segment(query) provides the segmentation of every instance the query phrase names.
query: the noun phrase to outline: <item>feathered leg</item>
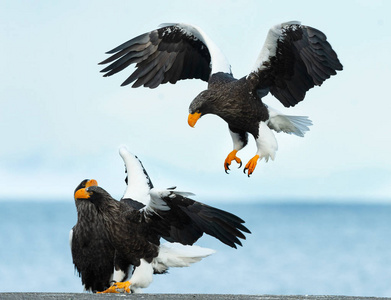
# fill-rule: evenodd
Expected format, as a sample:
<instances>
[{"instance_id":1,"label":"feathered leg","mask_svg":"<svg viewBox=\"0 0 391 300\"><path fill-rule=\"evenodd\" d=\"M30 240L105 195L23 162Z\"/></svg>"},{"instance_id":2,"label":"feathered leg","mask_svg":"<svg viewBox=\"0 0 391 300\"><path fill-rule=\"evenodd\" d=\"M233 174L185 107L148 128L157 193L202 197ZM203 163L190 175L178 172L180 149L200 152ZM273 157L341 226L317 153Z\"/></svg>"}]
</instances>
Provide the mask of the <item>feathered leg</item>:
<instances>
[{"instance_id":1,"label":"feathered leg","mask_svg":"<svg viewBox=\"0 0 391 300\"><path fill-rule=\"evenodd\" d=\"M229 166L230 166L232 161L235 160L239 165L239 169L242 165L241 159L236 156L237 152L247 145L248 141L248 135L246 132L233 130L230 126L229 130L233 141L233 146L234 150L230 152L225 160L224 165L225 171L228 175L228 170L230 170Z\"/></svg>"},{"instance_id":2,"label":"feathered leg","mask_svg":"<svg viewBox=\"0 0 391 300\"><path fill-rule=\"evenodd\" d=\"M265 122L260 122L259 129L259 134L256 140L257 148L257 152L255 156L247 163L244 169L244 173L246 173L246 170L249 177L254 171L256 166L259 159L265 158L266 163L270 157L273 161L278 147L277 141L271 129L267 126Z\"/></svg>"},{"instance_id":3,"label":"feathered leg","mask_svg":"<svg viewBox=\"0 0 391 300\"><path fill-rule=\"evenodd\" d=\"M130 290L131 282L125 280L128 278L129 270L131 267L131 265L117 256L113 275L112 282L114 282L109 288L104 291L96 293L128 293L132 292Z\"/></svg>"}]
</instances>

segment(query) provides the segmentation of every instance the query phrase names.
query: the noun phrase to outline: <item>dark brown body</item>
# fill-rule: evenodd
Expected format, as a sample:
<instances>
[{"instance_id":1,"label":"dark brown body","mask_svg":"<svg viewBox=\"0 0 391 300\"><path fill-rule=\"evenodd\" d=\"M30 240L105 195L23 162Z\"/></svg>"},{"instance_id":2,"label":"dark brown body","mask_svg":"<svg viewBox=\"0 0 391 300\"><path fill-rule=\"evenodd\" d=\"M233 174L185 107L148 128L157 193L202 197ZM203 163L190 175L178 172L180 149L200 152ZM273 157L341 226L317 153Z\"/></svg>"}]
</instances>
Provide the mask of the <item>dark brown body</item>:
<instances>
[{"instance_id":1,"label":"dark brown body","mask_svg":"<svg viewBox=\"0 0 391 300\"><path fill-rule=\"evenodd\" d=\"M267 108L250 85L248 80L244 77L238 80L229 75L219 73L212 76L208 87L209 91L213 93L214 97L222 99L222 101L218 101L208 100L214 104L214 114L218 115L227 122L231 130L235 132L247 132L258 138L259 122L268 120L269 116ZM215 80L216 77L221 77L223 76L227 77L227 79L223 81L220 79Z\"/></svg>"},{"instance_id":2,"label":"dark brown body","mask_svg":"<svg viewBox=\"0 0 391 300\"><path fill-rule=\"evenodd\" d=\"M103 291L109 287L111 278L114 268L114 256L115 250L109 240L102 216L99 214L95 205L89 201L76 201L78 216L77 224L73 228L71 249L74 265L80 276L83 284L86 290L97 291Z\"/></svg>"},{"instance_id":3,"label":"dark brown body","mask_svg":"<svg viewBox=\"0 0 391 300\"><path fill-rule=\"evenodd\" d=\"M143 215L139 210L135 210L125 203L113 200L108 193L105 198L95 200L97 208L103 219L104 225L107 231L110 242L116 250L115 262L116 266L118 265L126 264L127 266L132 265L136 267L140 265L140 259L144 259L150 263L153 258L157 257L159 245L160 244L158 236L151 234L145 222L142 222Z\"/></svg>"}]
</instances>

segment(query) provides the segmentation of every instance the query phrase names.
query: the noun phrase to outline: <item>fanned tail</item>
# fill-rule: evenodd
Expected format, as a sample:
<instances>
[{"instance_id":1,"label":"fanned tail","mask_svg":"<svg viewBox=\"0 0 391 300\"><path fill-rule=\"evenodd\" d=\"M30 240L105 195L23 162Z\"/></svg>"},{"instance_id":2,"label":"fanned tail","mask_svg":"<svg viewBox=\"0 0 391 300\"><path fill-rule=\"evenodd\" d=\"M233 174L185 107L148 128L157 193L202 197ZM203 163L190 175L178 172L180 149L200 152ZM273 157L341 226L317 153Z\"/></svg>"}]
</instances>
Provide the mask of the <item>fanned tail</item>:
<instances>
[{"instance_id":1,"label":"fanned tail","mask_svg":"<svg viewBox=\"0 0 391 300\"><path fill-rule=\"evenodd\" d=\"M153 267L155 273L165 273L169 267L189 267L193 263L197 262L210 255L216 252L214 250L193 245L193 246L178 244L180 243L165 243L160 245L159 254L153 261Z\"/></svg>"},{"instance_id":2,"label":"fanned tail","mask_svg":"<svg viewBox=\"0 0 391 300\"><path fill-rule=\"evenodd\" d=\"M313 124L311 120L306 116L297 116L285 115L272 108L268 106L269 115L269 119L267 122L268 127L278 132L282 131L289 134L293 134L298 136L303 137L306 132L309 131L309 127Z\"/></svg>"},{"instance_id":3,"label":"fanned tail","mask_svg":"<svg viewBox=\"0 0 391 300\"><path fill-rule=\"evenodd\" d=\"M313 124L311 120L306 116L294 116L286 115L288 116L283 116L290 121L293 126L293 131L289 132L285 131L283 131L289 134L294 134L298 136L303 137L306 132L310 130L309 127L310 126Z\"/></svg>"}]
</instances>

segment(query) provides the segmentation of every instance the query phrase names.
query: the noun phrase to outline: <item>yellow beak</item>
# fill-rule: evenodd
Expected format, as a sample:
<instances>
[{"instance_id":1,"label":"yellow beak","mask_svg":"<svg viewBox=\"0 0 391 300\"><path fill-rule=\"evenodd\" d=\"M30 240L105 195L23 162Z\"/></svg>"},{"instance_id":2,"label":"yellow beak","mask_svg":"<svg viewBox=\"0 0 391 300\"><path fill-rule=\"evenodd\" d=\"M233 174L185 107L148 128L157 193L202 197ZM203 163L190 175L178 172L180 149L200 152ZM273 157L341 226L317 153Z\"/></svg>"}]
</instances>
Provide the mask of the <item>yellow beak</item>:
<instances>
[{"instance_id":1,"label":"yellow beak","mask_svg":"<svg viewBox=\"0 0 391 300\"><path fill-rule=\"evenodd\" d=\"M198 120L201 116L201 113L197 112L196 112L192 114L189 114L188 118L188 122L189 126L194 127Z\"/></svg>"},{"instance_id":2,"label":"yellow beak","mask_svg":"<svg viewBox=\"0 0 391 300\"><path fill-rule=\"evenodd\" d=\"M83 188L76 191L75 196L74 194L75 199L87 199L89 198L91 193L87 192L86 188Z\"/></svg>"},{"instance_id":3,"label":"yellow beak","mask_svg":"<svg viewBox=\"0 0 391 300\"><path fill-rule=\"evenodd\" d=\"M86 188L92 186L98 186L97 181L93 179L92 179L88 181L85 186Z\"/></svg>"}]
</instances>

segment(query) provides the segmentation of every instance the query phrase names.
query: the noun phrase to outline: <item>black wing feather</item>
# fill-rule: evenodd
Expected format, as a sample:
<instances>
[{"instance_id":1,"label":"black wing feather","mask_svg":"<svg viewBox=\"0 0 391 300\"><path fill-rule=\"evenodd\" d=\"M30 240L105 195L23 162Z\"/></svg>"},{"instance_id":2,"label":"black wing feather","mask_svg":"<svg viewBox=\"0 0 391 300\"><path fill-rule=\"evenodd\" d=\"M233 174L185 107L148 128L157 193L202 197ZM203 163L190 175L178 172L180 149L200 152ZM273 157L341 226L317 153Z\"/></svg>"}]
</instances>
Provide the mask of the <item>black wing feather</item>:
<instances>
[{"instance_id":1,"label":"black wing feather","mask_svg":"<svg viewBox=\"0 0 391 300\"><path fill-rule=\"evenodd\" d=\"M106 53L113 55L99 64L112 63L102 70L105 77L118 73L127 67L131 64L136 63L136 69L122 84L122 86L136 81L131 87L137 87L142 86L153 88L168 82L175 83L179 80L196 78L201 80L208 81L211 71L210 65L211 59L210 54L205 44L195 37L194 35L190 34L178 25L172 25L163 27L141 35L130 40Z\"/></svg>"},{"instance_id":2,"label":"black wing feather","mask_svg":"<svg viewBox=\"0 0 391 300\"><path fill-rule=\"evenodd\" d=\"M338 71L343 69L337 55L328 42L324 33L312 27L295 24L285 25L282 31L282 36L277 41L276 55L268 59L260 70L255 71L252 78L257 78L255 89L262 89L269 88L271 93L286 107L294 106L299 102L303 100L307 91L317 85L319 86Z\"/></svg>"},{"instance_id":3,"label":"black wing feather","mask_svg":"<svg viewBox=\"0 0 391 300\"><path fill-rule=\"evenodd\" d=\"M158 211L148 217L153 221L150 226L160 235L167 240L171 242L178 242L187 245L192 245L205 233L214 237L226 244L236 249L236 245L242 245L238 238L245 239L244 233L240 232L252 233L243 225L244 221L240 218L228 212L204 204L172 192L170 195L162 199L171 209L167 211Z\"/></svg>"}]
</instances>

